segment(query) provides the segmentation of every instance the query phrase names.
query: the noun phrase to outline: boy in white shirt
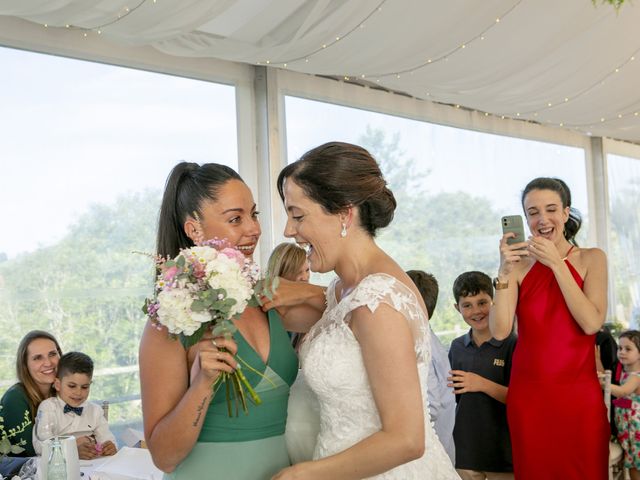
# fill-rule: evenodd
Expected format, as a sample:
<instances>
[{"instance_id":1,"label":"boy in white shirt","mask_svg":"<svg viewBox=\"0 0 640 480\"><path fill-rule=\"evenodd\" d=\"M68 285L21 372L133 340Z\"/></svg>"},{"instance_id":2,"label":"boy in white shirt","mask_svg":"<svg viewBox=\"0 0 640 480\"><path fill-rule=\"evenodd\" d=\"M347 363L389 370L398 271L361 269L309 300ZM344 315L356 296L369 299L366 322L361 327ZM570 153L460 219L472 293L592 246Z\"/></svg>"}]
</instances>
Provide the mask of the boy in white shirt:
<instances>
[{"instance_id":1,"label":"boy in white shirt","mask_svg":"<svg viewBox=\"0 0 640 480\"><path fill-rule=\"evenodd\" d=\"M93 372L93 362L90 357L83 353L77 352L69 352L60 357L54 386L57 392L57 396L46 399L39 405L35 427L33 431L33 446L37 454L42 454L42 442L54 436L71 435L75 436L78 448L79 458L87 460L100 456L114 455L117 451L115 437L110 431L101 407L93 403L86 401L89 395Z\"/></svg>"}]
</instances>

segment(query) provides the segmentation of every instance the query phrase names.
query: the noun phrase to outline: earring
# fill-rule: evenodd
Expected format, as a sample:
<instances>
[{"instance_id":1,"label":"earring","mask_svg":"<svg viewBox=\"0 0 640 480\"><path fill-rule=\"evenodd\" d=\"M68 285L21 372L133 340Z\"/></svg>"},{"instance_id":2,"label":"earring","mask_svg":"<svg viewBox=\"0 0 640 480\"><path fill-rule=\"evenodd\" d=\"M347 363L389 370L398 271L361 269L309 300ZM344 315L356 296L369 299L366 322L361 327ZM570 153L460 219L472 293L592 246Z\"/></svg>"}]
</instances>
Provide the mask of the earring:
<instances>
[{"instance_id":1,"label":"earring","mask_svg":"<svg viewBox=\"0 0 640 480\"><path fill-rule=\"evenodd\" d=\"M342 223L342 229L340 233L340 235L343 239L344 238L347 236L346 224L344 223Z\"/></svg>"}]
</instances>

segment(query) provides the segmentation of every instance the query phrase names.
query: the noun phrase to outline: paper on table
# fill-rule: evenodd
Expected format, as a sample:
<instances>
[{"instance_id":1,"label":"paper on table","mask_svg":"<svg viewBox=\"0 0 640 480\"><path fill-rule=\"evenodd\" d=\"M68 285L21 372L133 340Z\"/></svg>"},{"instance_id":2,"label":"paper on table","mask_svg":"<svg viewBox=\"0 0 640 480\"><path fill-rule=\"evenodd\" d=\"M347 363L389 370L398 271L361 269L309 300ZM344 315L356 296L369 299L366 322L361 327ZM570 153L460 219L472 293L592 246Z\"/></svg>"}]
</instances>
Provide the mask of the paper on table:
<instances>
[{"instance_id":1,"label":"paper on table","mask_svg":"<svg viewBox=\"0 0 640 480\"><path fill-rule=\"evenodd\" d=\"M90 476L90 480L161 480L163 476L163 472L156 468L153 464L149 451L145 449L135 448L123 447L112 457L97 467Z\"/></svg>"}]
</instances>

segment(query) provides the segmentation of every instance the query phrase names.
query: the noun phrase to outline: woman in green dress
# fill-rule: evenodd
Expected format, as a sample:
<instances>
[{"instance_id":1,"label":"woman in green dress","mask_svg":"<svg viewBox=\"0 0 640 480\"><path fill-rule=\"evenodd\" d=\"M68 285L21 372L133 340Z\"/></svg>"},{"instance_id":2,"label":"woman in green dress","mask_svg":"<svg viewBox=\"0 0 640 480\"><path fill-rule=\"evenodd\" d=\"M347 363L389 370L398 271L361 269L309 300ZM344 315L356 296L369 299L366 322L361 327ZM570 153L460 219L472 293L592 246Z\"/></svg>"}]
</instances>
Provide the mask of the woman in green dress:
<instances>
[{"instance_id":1,"label":"woman in green dress","mask_svg":"<svg viewBox=\"0 0 640 480\"><path fill-rule=\"evenodd\" d=\"M140 375L145 438L154 462L170 479L225 478L253 480L269 478L289 463L284 438L289 388L295 379L298 362L280 318L275 311L265 313L258 308L248 307L234 323L238 330L231 339L206 337L186 351L179 341L170 339L167 330L147 323L140 345ZM255 204L250 190L234 170L220 164L198 164L182 162L173 169L167 181L161 207L157 240L157 255L175 257L181 248L187 248L202 240L216 238L225 239L248 257L252 256L261 232ZM238 417L228 415L224 388L214 395L213 385L221 372L232 372L237 366L235 353L252 367L242 369L248 380L262 398L262 405L255 406L248 402L248 414L240 413Z\"/></svg>"},{"instance_id":2,"label":"woman in green dress","mask_svg":"<svg viewBox=\"0 0 640 480\"><path fill-rule=\"evenodd\" d=\"M58 342L54 336L48 332L39 330L34 330L27 333L22 339L17 350L16 365L16 374L19 381L7 390L0 401L1 406L0 417L4 417L4 429L8 430L18 428L25 420L25 412L31 423L19 434L11 440L14 445L24 440L22 452L10 456L27 457L36 456L32 443L32 431L38 407L41 402L56 394L53 388L58 362L62 352Z\"/></svg>"}]
</instances>

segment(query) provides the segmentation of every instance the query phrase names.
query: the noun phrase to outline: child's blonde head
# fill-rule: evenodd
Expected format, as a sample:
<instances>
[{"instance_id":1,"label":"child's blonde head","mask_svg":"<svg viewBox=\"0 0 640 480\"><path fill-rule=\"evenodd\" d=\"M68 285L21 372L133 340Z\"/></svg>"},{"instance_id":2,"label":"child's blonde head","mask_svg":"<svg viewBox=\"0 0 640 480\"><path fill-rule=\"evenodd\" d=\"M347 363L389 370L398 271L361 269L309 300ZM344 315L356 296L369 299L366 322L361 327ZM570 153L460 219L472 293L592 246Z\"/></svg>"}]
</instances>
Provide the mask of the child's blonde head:
<instances>
[{"instance_id":1,"label":"child's blonde head","mask_svg":"<svg viewBox=\"0 0 640 480\"><path fill-rule=\"evenodd\" d=\"M268 261L267 270L267 276L272 278L278 276L282 277L288 280L296 280L296 277L307 260L305 250L294 243L285 242L280 244L275 247Z\"/></svg>"}]
</instances>

